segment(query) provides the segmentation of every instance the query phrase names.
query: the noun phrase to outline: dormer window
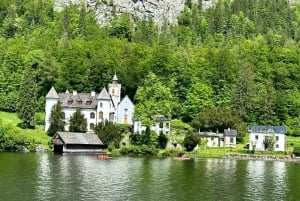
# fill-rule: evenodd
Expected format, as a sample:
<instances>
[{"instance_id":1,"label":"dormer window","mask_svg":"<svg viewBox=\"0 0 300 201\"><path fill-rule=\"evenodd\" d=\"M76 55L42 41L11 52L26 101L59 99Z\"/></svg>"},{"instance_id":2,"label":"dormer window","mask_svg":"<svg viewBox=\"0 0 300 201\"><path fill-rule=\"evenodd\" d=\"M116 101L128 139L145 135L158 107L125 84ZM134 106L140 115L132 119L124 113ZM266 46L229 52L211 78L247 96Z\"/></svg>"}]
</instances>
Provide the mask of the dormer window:
<instances>
[{"instance_id":1,"label":"dormer window","mask_svg":"<svg viewBox=\"0 0 300 201\"><path fill-rule=\"evenodd\" d=\"M73 99L69 99L68 101L68 105L71 105L73 103Z\"/></svg>"},{"instance_id":2,"label":"dormer window","mask_svg":"<svg viewBox=\"0 0 300 201\"><path fill-rule=\"evenodd\" d=\"M91 105L92 101L91 100L87 100L86 103L87 105Z\"/></svg>"}]
</instances>

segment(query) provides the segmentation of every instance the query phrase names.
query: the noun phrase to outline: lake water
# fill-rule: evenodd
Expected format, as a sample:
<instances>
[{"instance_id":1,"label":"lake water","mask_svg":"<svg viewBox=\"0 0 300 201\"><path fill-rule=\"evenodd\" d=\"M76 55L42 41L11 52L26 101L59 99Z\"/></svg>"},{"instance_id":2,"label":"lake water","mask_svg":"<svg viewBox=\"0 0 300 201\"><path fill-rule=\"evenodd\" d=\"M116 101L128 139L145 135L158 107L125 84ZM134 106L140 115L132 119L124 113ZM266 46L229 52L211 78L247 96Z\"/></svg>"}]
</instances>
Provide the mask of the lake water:
<instances>
[{"instance_id":1,"label":"lake water","mask_svg":"<svg viewBox=\"0 0 300 201\"><path fill-rule=\"evenodd\" d=\"M94 155L84 155L66 154L62 155L27 153L0 153L0 201L7 201L82 201L95 201L99 200L108 201L134 200L139 201L152 201L161 200L165 201L184 200L188 201L197 200L226 200L230 201L251 200L268 200L272 201L285 200L300 200L300 163L273 161L253 161L222 159L207 159L192 161L177 161L170 158L161 159L142 157L117 157L108 161L96 159Z\"/></svg>"}]
</instances>

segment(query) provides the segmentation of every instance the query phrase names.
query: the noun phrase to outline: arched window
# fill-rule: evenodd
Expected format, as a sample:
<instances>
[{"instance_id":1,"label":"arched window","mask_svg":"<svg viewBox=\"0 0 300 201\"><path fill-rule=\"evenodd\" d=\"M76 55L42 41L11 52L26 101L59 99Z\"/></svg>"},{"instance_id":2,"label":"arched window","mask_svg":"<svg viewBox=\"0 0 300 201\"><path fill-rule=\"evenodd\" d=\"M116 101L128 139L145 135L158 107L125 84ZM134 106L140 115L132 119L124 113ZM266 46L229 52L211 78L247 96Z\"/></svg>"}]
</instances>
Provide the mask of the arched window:
<instances>
[{"instance_id":1,"label":"arched window","mask_svg":"<svg viewBox=\"0 0 300 201\"><path fill-rule=\"evenodd\" d=\"M103 107L103 103L101 101L100 103L100 108L102 108Z\"/></svg>"},{"instance_id":2,"label":"arched window","mask_svg":"<svg viewBox=\"0 0 300 201\"><path fill-rule=\"evenodd\" d=\"M103 120L103 112L101 112L103 111L99 112L99 119L102 120Z\"/></svg>"},{"instance_id":3,"label":"arched window","mask_svg":"<svg viewBox=\"0 0 300 201\"><path fill-rule=\"evenodd\" d=\"M94 123L90 123L90 130L94 130L95 126L95 124Z\"/></svg>"},{"instance_id":4,"label":"arched window","mask_svg":"<svg viewBox=\"0 0 300 201\"><path fill-rule=\"evenodd\" d=\"M115 89L112 89L112 96L116 95L115 94Z\"/></svg>"},{"instance_id":5,"label":"arched window","mask_svg":"<svg viewBox=\"0 0 300 201\"><path fill-rule=\"evenodd\" d=\"M95 117L95 113L93 112L91 113L90 114L90 119L94 119Z\"/></svg>"}]
</instances>

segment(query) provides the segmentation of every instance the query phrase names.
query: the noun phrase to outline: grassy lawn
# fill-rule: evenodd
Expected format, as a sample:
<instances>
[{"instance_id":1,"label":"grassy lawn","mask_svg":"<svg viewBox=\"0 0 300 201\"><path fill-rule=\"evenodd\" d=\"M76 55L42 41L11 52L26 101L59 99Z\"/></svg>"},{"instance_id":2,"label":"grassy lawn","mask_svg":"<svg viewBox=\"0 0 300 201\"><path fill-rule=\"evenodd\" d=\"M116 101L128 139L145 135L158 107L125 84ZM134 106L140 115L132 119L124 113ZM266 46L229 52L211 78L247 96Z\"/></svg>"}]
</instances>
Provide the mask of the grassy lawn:
<instances>
[{"instance_id":1,"label":"grassy lawn","mask_svg":"<svg viewBox=\"0 0 300 201\"><path fill-rule=\"evenodd\" d=\"M33 139L37 142L43 144L46 149L48 149L48 143L51 139L44 131L44 126L42 125L36 125L36 128L34 129L22 129L18 127L17 129L20 129L22 133L27 135L29 139ZM4 124L10 124L14 126L17 126L21 121L17 116L15 113L1 112L0 113L0 118ZM44 117L44 113L37 113L36 116L40 117L38 118L42 118Z\"/></svg>"},{"instance_id":2,"label":"grassy lawn","mask_svg":"<svg viewBox=\"0 0 300 201\"><path fill-rule=\"evenodd\" d=\"M293 148L294 147L300 147L300 137L289 136L288 135L286 139L287 139L288 148L289 150Z\"/></svg>"}]
</instances>

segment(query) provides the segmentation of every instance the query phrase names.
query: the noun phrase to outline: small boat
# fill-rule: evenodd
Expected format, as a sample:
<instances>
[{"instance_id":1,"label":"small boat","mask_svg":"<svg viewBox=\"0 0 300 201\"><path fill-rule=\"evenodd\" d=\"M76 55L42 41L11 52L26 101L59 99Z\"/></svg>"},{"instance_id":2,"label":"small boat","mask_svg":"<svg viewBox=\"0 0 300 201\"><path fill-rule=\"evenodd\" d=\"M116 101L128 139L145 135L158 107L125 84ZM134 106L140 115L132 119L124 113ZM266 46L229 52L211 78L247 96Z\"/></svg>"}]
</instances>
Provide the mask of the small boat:
<instances>
[{"instance_id":1,"label":"small boat","mask_svg":"<svg viewBox=\"0 0 300 201\"><path fill-rule=\"evenodd\" d=\"M106 160L108 160L112 158L113 157L111 157L107 154L99 154L98 156L97 154L97 159Z\"/></svg>"},{"instance_id":2,"label":"small boat","mask_svg":"<svg viewBox=\"0 0 300 201\"><path fill-rule=\"evenodd\" d=\"M183 156L179 157L173 157L174 160L190 160L192 158L188 157Z\"/></svg>"}]
</instances>

